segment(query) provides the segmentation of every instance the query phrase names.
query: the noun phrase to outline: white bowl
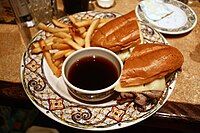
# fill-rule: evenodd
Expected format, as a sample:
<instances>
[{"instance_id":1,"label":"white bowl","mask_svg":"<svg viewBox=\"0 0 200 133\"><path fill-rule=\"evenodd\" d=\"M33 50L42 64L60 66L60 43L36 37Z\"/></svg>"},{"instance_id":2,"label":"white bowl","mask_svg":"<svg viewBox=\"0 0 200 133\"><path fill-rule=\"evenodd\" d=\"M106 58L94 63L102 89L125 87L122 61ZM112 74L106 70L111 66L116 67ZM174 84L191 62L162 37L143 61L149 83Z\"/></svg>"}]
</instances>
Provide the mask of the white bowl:
<instances>
[{"instance_id":1,"label":"white bowl","mask_svg":"<svg viewBox=\"0 0 200 133\"><path fill-rule=\"evenodd\" d=\"M88 48L84 48L76 51L67 57L64 62L62 68L62 76L68 88L67 88L70 93L77 98L84 101L93 102L100 101L105 99L111 96L114 92L114 88L119 82L120 77L123 66L123 64L120 58L113 52L107 49L98 47L92 47ZM87 57L90 56L99 56L104 58L112 62L117 69L118 73L118 79L111 85L105 88L104 88L97 90L88 90L76 87L71 83L69 81L67 77L68 77L68 73L70 68L76 61L81 59L82 58ZM106 77L106 74L105 75Z\"/></svg>"}]
</instances>

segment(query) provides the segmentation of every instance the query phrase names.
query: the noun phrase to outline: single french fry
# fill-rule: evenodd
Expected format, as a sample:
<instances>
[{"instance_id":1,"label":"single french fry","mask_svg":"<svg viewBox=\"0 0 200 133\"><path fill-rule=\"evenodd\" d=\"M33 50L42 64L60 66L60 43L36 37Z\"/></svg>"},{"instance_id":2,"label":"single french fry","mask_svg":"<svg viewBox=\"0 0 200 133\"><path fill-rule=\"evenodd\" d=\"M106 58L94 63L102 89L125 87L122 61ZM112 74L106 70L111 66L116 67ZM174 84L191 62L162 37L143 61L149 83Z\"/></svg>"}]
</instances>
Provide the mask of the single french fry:
<instances>
[{"instance_id":1,"label":"single french fry","mask_svg":"<svg viewBox=\"0 0 200 133\"><path fill-rule=\"evenodd\" d=\"M75 51L76 50L71 49L71 51L69 51L69 52L65 54L65 57L69 56L69 55Z\"/></svg>"},{"instance_id":2,"label":"single french fry","mask_svg":"<svg viewBox=\"0 0 200 133\"><path fill-rule=\"evenodd\" d=\"M55 53L52 57L53 61L54 60L64 57L66 53L67 53L71 51L71 49L66 49L68 50L62 50Z\"/></svg>"},{"instance_id":3,"label":"single french fry","mask_svg":"<svg viewBox=\"0 0 200 133\"><path fill-rule=\"evenodd\" d=\"M38 28L47 32L53 33L60 32L69 32L69 28L64 27L66 28L55 28L49 27L42 23L39 23L38 26Z\"/></svg>"},{"instance_id":4,"label":"single french fry","mask_svg":"<svg viewBox=\"0 0 200 133\"><path fill-rule=\"evenodd\" d=\"M61 70L56 67L53 63L52 59L51 58L51 54L49 52L45 52L43 53L46 60L50 68L56 77L60 77L61 75Z\"/></svg>"},{"instance_id":5,"label":"single french fry","mask_svg":"<svg viewBox=\"0 0 200 133\"><path fill-rule=\"evenodd\" d=\"M62 69L63 62L58 65L58 69L62 70L60 69Z\"/></svg>"},{"instance_id":6,"label":"single french fry","mask_svg":"<svg viewBox=\"0 0 200 133\"><path fill-rule=\"evenodd\" d=\"M82 47L84 46L85 42L83 38L81 38L81 33L80 35L79 29L78 29L75 27L71 27L70 30L70 34L75 42ZM81 27L83 28L85 27ZM85 29L85 30L86 30L87 29ZM83 29L83 30L84 30L84 29Z\"/></svg>"},{"instance_id":7,"label":"single french fry","mask_svg":"<svg viewBox=\"0 0 200 133\"><path fill-rule=\"evenodd\" d=\"M49 46L53 44L53 42L50 42L45 44L48 46Z\"/></svg>"},{"instance_id":8,"label":"single french fry","mask_svg":"<svg viewBox=\"0 0 200 133\"><path fill-rule=\"evenodd\" d=\"M52 55L52 59L54 60L64 57L65 53L65 50L60 50L62 51L58 51Z\"/></svg>"},{"instance_id":9,"label":"single french fry","mask_svg":"<svg viewBox=\"0 0 200 133\"><path fill-rule=\"evenodd\" d=\"M70 38L66 38L64 39L63 39L65 43L69 44L70 46L77 50L80 49L81 49L83 48L76 43Z\"/></svg>"},{"instance_id":10,"label":"single french fry","mask_svg":"<svg viewBox=\"0 0 200 133\"><path fill-rule=\"evenodd\" d=\"M38 42L34 42L32 45L34 46L34 48L40 47L39 43Z\"/></svg>"},{"instance_id":11,"label":"single french fry","mask_svg":"<svg viewBox=\"0 0 200 133\"><path fill-rule=\"evenodd\" d=\"M47 63L55 76L58 77L62 76L61 75L61 73L60 69L57 69L59 68L55 66L52 60L52 59L51 55L49 51L43 51L43 54L47 62ZM40 47L45 47L46 45L44 40L41 40L39 41Z\"/></svg>"},{"instance_id":12,"label":"single french fry","mask_svg":"<svg viewBox=\"0 0 200 133\"><path fill-rule=\"evenodd\" d=\"M32 55L33 54L37 54L42 52L42 49L39 47L35 47L35 48L31 50Z\"/></svg>"},{"instance_id":13,"label":"single french fry","mask_svg":"<svg viewBox=\"0 0 200 133\"><path fill-rule=\"evenodd\" d=\"M52 47L51 45L52 49L64 50L73 48L70 46L70 45L62 43L54 43L53 45L52 43Z\"/></svg>"},{"instance_id":14,"label":"single french fry","mask_svg":"<svg viewBox=\"0 0 200 133\"><path fill-rule=\"evenodd\" d=\"M91 37L94 31L97 27L100 21L100 19L95 19L92 23L88 29L85 39L85 47L90 47L90 45Z\"/></svg>"},{"instance_id":15,"label":"single french fry","mask_svg":"<svg viewBox=\"0 0 200 133\"><path fill-rule=\"evenodd\" d=\"M68 45L64 39L60 38L57 38L53 40L54 44L67 44ZM70 44L69 46L71 47Z\"/></svg>"},{"instance_id":16,"label":"single french fry","mask_svg":"<svg viewBox=\"0 0 200 133\"><path fill-rule=\"evenodd\" d=\"M100 23L97 27L97 28L101 28L102 26L106 24L107 23Z\"/></svg>"},{"instance_id":17,"label":"single french fry","mask_svg":"<svg viewBox=\"0 0 200 133\"><path fill-rule=\"evenodd\" d=\"M65 28L67 27L63 28L54 28L54 31L53 29L52 33L61 32L67 32L68 33L69 32L69 28Z\"/></svg>"},{"instance_id":18,"label":"single french fry","mask_svg":"<svg viewBox=\"0 0 200 133\"><path fill-rule=\"evenodd\" d=\"M100 23L106 23L112 20L114 18L101 18L100 21Z\"/></svg>"},{"instance_id":19,"label":"single french fry","mask_svg":"<svg viewBox=\"0 0 200 133\"><path fill-rule=\"evenodd\" d=\"M51 45L46 45L43 50L47 50L45 51L50 50L55 50L53 49L62 50L71 49L72 47L70 45L62 43L54 43Z\"/></svg>"},{"instance_id":20,"label":"single french fry","mask_svg":"<svg viewBox=\"0 0 200 133\"><path fill-rule=\"evenodd\" d=\"M83 38L85 38L87 33L88 32L84 32L81 36Z\"/></svg>"},{"instance_id":21,"label":"single french fry","mask_svg":"<svg viewBox=\"0 0 200 133\"><path fill-rule=\"evenodd\" d=\"M46 45L44 40L39 40L39 45L42 50L44 49Z\"/></svg>"},{"instance_id":22,"label":"single french fry","mask_svg":"<svg viewBox=\"0 0 200 133\"><path fill-rule=\"evenodd\" d=\"M75 25L78 27L85 27L90 26L93 21L89 19L88 20L84 20L76 22Z\"/></svg>"},{"instance_id":23,"label":"single french fry","mask_svg":"<svg viewBox=\"0 0 200 133\"><path fill-rule=\"evenodd\" d=\"M51 45L46 45L44 48L45 51L52 50L58 49L56 50L62 50L71 49L72 47L67 44L59 43L55 43Z\"/></svg>"},{"instance_id":24,"label":"single french fry","mask_svg":"<svg viewBox=\"0 0 200 133\"><path fill-rule=\"evenodd\" d=\"M48 45L44 46L44 49L45 51L52 50L52 45Z\"/></svg>"},{"instance_id":25,"label":"single french fry","mask_svg":"<svg viewBox=\"0 0 200 133\"><path fill-rule=\"evenodd\" d=\"M82 34L85 32L86 32L86 28L85 27L82 27L78 28L79 33Z\"/></svg>"},{"instance_id":26,"label":"single french fry","mask_svg":"<svg viewBox=\"0 0 200 133\"><path fill-rule=\"evenodd\" d=\"M53 36L59 37L64 39L65 38L72 38L71 35L68 34L64 32L58 32L53 34L55 35Z\"/></svg>"},{"instance_id":27,"label":"single french fry","mask_svg":"<svg viewBox=\"0 0 200 133\"><path fill-rule=\"evenodd\" d=\"M69 25L59 21L56 19L52 19L53 24L58 27L65 28L69 28Z\"/></svg>"},{"instance_id":28,"label":"single french fry","mask_svg":"<svg viewBox=\"0 0 200 133\"><path fill-rule=\"evenodd\" d=\"M46 44L52 43L54 38L56 37L51 36L49 37L44 40Z\"/></svg>"},{"instance_id":29,"label":"single french fry","mask_svg":"<svg viewBox=\"0 0 200 133\"><path fill-rule=\"evenodd\" d=\"M74 24L76 23L76 18L73 16L71 15L68 17L70 21Z\"/></svg>"},{"instance_id":30,"label":"single french fry","mask_svg":"<svg viewBox=\"0 0 200 133\"><path fill-rule=\"evenodd\" d=\"M73 38L76 43L78 43L82 48L84 46L85 42L86 41L82 38L78 36L74 35Z\"/></svg>"},{"instance_id":31,"label":"single french fry","mask_svg":"<svg viewBox=\"0 0 200 133\"><path fill-rule=\"evenodd\" d=\"M54 37L53 43L64 43L64 40L62 38L56 37L55 39Z\"/></svg>"},{"instance_id":32,"label":"single french fry","mask_svg":"<svg viewBox=\"0 0 200 133\"><path fill-rule=\"evenodd\" d=\"M54 62L54 65L58 67L59 65L63 63L63 58L58 58L60 59L56 59Z\"/></svg>"}]
</instances>

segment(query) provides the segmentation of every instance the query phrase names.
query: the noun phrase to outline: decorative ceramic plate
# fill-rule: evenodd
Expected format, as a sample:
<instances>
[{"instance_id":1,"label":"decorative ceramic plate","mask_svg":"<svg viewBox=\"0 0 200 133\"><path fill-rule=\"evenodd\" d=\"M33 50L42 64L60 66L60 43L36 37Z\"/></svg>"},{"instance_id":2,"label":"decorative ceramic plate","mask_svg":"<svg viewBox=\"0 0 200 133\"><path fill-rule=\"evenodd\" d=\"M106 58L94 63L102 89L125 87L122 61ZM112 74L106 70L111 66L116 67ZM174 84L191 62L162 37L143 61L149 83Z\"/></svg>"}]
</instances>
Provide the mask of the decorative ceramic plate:
<instances>
[{"instance_id":1,"label":"decorative ceramic plate","mask_svg":"<svg viewBox=\"0 0 200 133\"><path fill-rule=\"evenodd\" d=\"M33 39L30 44L27 50L24 54L22 59L21 68L21 77L24 89L27 95L34 105L41 111L46 115L56 121L65 125L76 128L86 130L111 130L126 127L137 123L144 120L156 112L166 102L174 88L175 85L176 73L172 74L166 81L167 87L164 92L160 99L156 102L148 105L146 111L141 111L138 107L133 101L129 102L126 102L122 104L118 104L116 98L112 98L106 101L94 104L84 103L75 99L68 93L67 88L63 81L62 77L58 78L53 75L46 61L43 57L43 54L31 54L31 47L35 41L41 40L41 38L45 39L49 34L44 31L40 31ZM167 42L163 36L159 33L147 25L141 23L141 28L142 36L144 43L150 42L160 42L167 45ZM90 18L116 18L119 14L107 12L98 12L90 11L88 12L83 12L75 14L74 16L79 19ZM69 18L65 17L60 19L69 23ZM53 27L53 24L48 25Z\"/></svg>"},{"instance_id":2,"label":"decorative ceramic plate","mask_svg":"<svg viewBox=\"0 0 200 133\"><path fill-rule=\"evenodd\" d=\"M194 11L187 5L179 1L175 0L163 0L165 4L172 12L173 13L164 18L157 21L154 21L148 18L142 10L141 11L140 3L137 5L135 11L137 16L139 20L144 21L144 22L149 24L150 26L154 28L158 31L162 33L169 34L180 34L188 32L194 28L197 23L197 17Z\"/></svg>"}]
</instances>

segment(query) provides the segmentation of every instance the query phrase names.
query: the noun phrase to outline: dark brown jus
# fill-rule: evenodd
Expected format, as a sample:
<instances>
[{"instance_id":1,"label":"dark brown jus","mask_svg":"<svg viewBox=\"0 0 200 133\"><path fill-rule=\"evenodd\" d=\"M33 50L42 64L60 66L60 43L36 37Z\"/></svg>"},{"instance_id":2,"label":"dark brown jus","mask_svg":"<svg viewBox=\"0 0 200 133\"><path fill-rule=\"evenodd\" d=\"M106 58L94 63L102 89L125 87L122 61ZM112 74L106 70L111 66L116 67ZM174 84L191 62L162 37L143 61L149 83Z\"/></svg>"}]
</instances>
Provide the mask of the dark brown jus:
<instances>
[{"instance_id":1,"label":"dark brown jus","mask_svg":"<svg viewBox=\"0 0 200 133\"><path fill-rule=\"evenodd\" d=\"M79 88L86 90L97 90L105 88L113 84L118 78L118 73L117 69L113 63L106 59L102 57L96 56L88 56L76 61L71 67L70 67L68 75L68 79L71 84Z\"/></svg>"}]
</instances>

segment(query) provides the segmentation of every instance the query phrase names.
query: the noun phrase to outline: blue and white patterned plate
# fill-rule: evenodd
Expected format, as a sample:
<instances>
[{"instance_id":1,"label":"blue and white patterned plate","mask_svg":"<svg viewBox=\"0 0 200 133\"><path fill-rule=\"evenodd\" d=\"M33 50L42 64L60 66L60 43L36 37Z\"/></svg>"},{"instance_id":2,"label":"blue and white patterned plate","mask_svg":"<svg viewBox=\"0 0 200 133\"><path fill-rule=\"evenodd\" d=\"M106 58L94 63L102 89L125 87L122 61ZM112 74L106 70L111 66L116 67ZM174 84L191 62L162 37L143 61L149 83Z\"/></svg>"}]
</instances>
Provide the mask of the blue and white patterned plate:
<instances>
[{"instance_id":1,"label":"blue and white patterned plate","mask_svg":"<svg viewBox=\"0 0 200 133\"><path fill-rule=\"evenodd\" d=\"M141 9L139 5L140 5L140 3L137 5L135 10L136 14L136 15L140 21L142 21L146 23L158 31L165 34L182 34L190 31L194 28L197 23L197 17L194 11L187 5L179 1L175 0L163 0L166 6L173 11L173 13L162 19L158 21L154 21L148 18L145 14Z\"/></svg>"},{"instance_id":2,"label":"blue and white patterned plate","mask_svg":"<svg viewBox=\"0 0 200 133\"><path fill-rule=\"evenodd\" d=\"M21 78L25 92L34 105L42 112L49 117L58 122L68 126L80 129L87 130L100 130L98 131L107 130L111 130L126 127L137 123L144 120L149 117L162 107L169 97L173 90L175 86L176 78L177 74L175 72L169 79L166 83L167 87L164 92L162 96L156 103L152 103L148 105L146 111L140 111L137 106L134 102L126 102L122 104L118 104L116 101L116 98L111 98L109 101L101 102L97 104L92 104L84 103L75 99L68 93L67 88L62 78L58 78L53 75L42 54L31 54L31 47L35 41L42 39L40 38L46 39L49 34L44 31L40 31L33 39L30 44L26 52L24 53L21 64ZM141 32L144 43L149 42L160 42L167 45L167 42L163 36L159 33L147 25L140 23ZM100 18L111 17L115 17L119 15L115 13L105 12L104 13L100 12L88 11L90 12L83 12L75 14L74 16L79 19L102 17ZM69 18L65 17L60 19L69 23ZM53 27L53 24L48 25Z\"/></svg>"}]
</instances>

